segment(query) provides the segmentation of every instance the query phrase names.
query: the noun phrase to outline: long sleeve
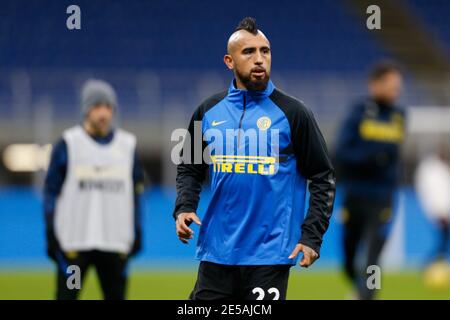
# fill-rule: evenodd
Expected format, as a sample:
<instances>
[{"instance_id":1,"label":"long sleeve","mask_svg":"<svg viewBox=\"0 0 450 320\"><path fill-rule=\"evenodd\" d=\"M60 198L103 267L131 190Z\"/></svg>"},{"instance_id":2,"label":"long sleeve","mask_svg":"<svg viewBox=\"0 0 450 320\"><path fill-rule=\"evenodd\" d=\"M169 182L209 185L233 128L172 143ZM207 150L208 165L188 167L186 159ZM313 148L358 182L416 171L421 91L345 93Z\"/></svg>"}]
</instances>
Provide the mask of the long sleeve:
<instances>
[{"instance_id":1,"label":"long sleeve","mask_svg":"<svg viewBox=\"0 0 450 320\"><path fill-rule=\"evenodd\" d=\"M181 162L177 167L176 187L177 195L173 217L176 219L179 214L185 212L196 212L198 206L202 184L205 179L208 166L203 157L207 145L203 138L202 129L202 123L203 117L206 112L220 101L227 95L227 91L223 91L208 98L199 105L190 120L188 128L188 133L184 141L183 147L180 154L181 158Z\"/></svg>"},{"instance_id":2,"label":"long sleeve","mask_svg":"<svg viewBox=\"0 0 450 320\"><path fill-rule=\"evenodd\" d=\"M61 138L54 146L52 151L51 158L47 173L45 180L44 191L44 212L46 228L48 232L53 232L56 200L60 193L66 176L68 159L67 148L65 141Z\"/></svg>"},{"instance_id":3,"label":"long sleeve","mask_svg":"<svg viewBox=\"0 0 450 320\"><path fill-rule=\"evenodd\" d=\"M134 188L134 219L135 235L136 245L140 248L141 244L140 244L142 236L142 201L141 197L144 190L144 182L145 178L143 169L137 151L135 151L133 163L133 171L132 175Z\"/></svg>"},{"instance_id":4,"label":"long sleeve","mask_svg":"<svg viewBox=\"0 0 450 320\"><path fill-rule=\"evenodd\" d=\"M196 212L198 205L202 184L205 178L208 166L204 161L202 156L201 160L194 156L195 146L197 144L202 146L201 151L203 156L203 151L206 146L201 134L194 134L195 123L201 127L201 123L203 115L203 110L200 106L193 115L190 121L186 138L181 153L181 162L177 167L176 187L177 191L177 197L175 205L174 216L175 220L179 213L188 212ZM201 141L194 141L194 139L201 139Z\"/></svg>"},{"instance_id":5,"label":"long sleeve","mask_svg":"<svg viewBox=\"0 0 450 320\"><path fill-rule=\"evenodd\" d=\"M333 208L335 193L335 177L334 170L329 157L325 141L315 120L310 110L303 108L300 112L300 118L294 121L294 150L300 172L309 182L309 190L310 194L309 207L304 221L301 227L302 231L300 242L312 248L319 254L324 234L328 228Z\"/></svg>"}]
</instances>

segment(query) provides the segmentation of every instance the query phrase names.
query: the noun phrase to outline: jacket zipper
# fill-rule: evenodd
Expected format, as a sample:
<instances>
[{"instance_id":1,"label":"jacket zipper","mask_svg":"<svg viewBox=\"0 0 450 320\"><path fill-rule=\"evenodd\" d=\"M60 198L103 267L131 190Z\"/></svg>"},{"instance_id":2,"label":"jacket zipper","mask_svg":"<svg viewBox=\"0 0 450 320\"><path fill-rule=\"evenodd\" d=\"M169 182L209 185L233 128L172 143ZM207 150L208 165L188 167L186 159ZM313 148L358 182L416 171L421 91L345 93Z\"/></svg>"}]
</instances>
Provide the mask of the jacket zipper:
<instances>
[{"instance_id":1,"label":"jacket zipper","mask_svg":"<svg viewBox=\"0 0 450 320\"><path fill-rule=\"evenodd\" d=\"M238 130L238 149L240 146L240 139L242 124L243 120L246 110L246 95L244 92L243 97L243 110L242 114L240 118Z\"/></svg>"}]
</instances>

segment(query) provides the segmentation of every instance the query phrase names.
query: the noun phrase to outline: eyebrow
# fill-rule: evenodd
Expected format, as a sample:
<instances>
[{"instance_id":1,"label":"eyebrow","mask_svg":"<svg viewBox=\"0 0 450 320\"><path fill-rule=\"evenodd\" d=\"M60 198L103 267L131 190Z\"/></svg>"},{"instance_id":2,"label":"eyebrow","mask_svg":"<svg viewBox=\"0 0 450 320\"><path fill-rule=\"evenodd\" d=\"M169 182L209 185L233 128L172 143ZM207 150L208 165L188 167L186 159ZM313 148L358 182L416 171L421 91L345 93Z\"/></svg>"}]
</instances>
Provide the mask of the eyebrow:
<instances>
[{"instance_id":1,"label":"eyebrow","mask_svg":"<svg viewBox=\"0 0 450 320\"><path fill-rule=\"evenodd\" d=\"M255 47L245 47L240 51L243 52L249 50L253 50L251 51L257 50L257 48ZM259 49L262 50L262 49L266 49L270 50L270 47L268 46L261 46Z\"/></svg>"}]
</instances>

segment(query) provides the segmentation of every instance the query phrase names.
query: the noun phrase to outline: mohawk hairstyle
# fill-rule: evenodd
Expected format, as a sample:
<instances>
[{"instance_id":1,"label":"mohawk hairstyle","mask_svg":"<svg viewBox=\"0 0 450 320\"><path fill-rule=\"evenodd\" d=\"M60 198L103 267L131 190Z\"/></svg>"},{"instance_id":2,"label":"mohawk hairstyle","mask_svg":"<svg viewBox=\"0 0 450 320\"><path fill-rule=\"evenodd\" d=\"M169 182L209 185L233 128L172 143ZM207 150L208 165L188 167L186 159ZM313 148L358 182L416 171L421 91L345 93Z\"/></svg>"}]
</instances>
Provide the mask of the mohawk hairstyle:
<instances>
[{"instance_id":1,"label":"mohawk hairstyle","mask_svg":"<svg viewBox=\"0 0 450 320\"><path fill-rule=\"evenodd\" d=\"M251 17L244 17L239 23L235 30L235 32L240 30L244 30L254 35L257 35L258 31L257 25L256 23L256 19Z\"/></svg>"}]
</instances>

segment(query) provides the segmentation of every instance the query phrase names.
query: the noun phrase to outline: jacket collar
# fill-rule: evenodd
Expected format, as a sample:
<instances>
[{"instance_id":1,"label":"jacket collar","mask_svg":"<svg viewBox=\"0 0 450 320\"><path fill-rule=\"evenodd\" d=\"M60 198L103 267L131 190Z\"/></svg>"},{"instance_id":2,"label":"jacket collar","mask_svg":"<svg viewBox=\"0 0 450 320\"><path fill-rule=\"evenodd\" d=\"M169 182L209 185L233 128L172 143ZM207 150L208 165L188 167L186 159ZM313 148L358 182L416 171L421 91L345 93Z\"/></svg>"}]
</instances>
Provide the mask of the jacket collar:
<instances>
[{"instance_id":1,"label":"jacket collar","mask_svg":"<svg viewBox=\"0 0 450 320\"><path fill-rule=\"evenodd\" d=\"M233 79L230 86L228 90L228 98L233 102L243 101L242 100L244 96L249 100L247 101L254 100L261 100L266 98L271 95L275 88L275 87L271 80L269 80L267 86L265 90L250 90L240 89L236 88L235 83L235 79Z\"/></svg>"}]
</instances>

